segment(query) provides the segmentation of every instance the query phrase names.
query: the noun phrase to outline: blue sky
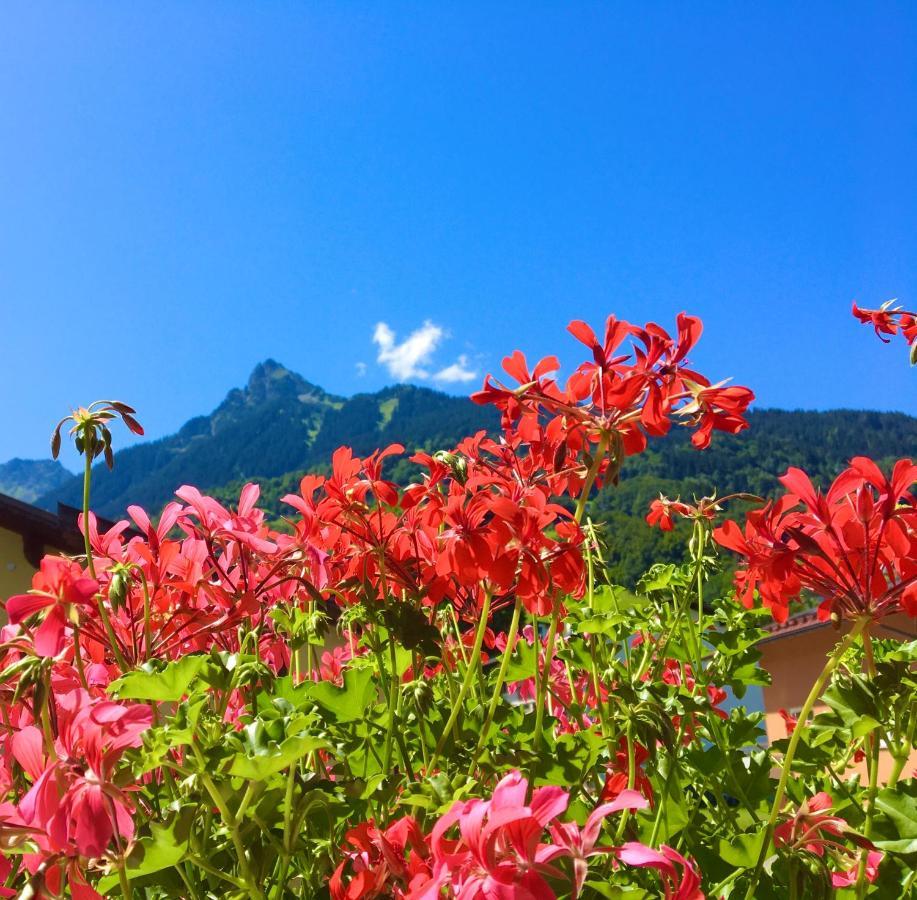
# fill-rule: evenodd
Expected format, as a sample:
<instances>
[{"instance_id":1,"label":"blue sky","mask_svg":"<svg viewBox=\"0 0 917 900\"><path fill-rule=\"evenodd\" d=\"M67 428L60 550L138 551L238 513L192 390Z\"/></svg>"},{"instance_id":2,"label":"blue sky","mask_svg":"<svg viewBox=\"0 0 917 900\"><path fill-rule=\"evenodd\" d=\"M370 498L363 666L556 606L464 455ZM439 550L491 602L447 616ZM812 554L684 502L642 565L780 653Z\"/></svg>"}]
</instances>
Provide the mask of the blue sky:
<instances>
[{"instance_id":1,"label":"blue sky","mask_svg":"<svg viewBox=\"0 0 917 900\"><path fill-rule=\"evenodd\" d=\"M871 307L895 296L914 309L917 298L917 8L907 4L685 4L195 3L161 1L147 4L5 3L0 11L0 397L8 425L0 433L0 458L44 456L52 423L74 404L110 396L133 402L152 437L172 432L191 416L211 409L265 357L274 357L330 391L347 394L407 378L464 393L516 346L533 357L556 351L568 365L580 359L563 326L573 317L600 323L608 313L667 324L682 308L703 317L707 329L694 361L714 378L730 376L756 389L760 405L804 408L863 407L917 412L917 374L908 369L904 344L884 347L848 315L852 299Z\"/></svg>"}]
</instances>

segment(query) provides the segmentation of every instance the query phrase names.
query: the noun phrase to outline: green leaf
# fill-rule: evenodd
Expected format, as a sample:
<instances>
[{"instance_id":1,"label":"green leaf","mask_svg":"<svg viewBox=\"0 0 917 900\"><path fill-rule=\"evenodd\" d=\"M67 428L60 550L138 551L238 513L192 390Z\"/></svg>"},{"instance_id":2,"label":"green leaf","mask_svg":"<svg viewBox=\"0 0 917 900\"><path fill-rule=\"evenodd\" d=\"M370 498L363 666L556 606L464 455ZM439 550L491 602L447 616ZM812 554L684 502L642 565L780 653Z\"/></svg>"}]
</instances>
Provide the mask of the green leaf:
<instances>
[{"instance_id":1,"label":"green leaf","mask_svg":"<svg viewBox=\"0 0 917 900\"><path fill-rule=\"evenodd\" d=\"M645 595L637 595L623 586L613 585L602 585L594 590L592 598L592 609L598 613L609 612L617 613L632 609L641 609L650 601Z\"/></svg>"},{"instance_id":2,"label":"green leaf","mask_svg":"<svg viewBox=\"0 0 917 900\"><path fill-rule=\"evenodd\" d=\"M435 801L430 797L422 794L410 793L405 793L400 796L398 800L399 805L404 805L418 807L424 809L430 809L434 807Z\"/></svg>"},{"instance_id":3,"label":"green leaf","mask_svg":"<svg viewBox=\"0 0 917 900\"><path fill-rule=\"evenodd\" d=\"M373 670L367 667L346 670L344 674L344 687L340 688L329 682L318 682L309 686L308 694L339 724L363 719L375 688L373 681Z\"/></svg>"},{"instance_id":4,"label":"green leaf","mask_svg":"<svg viewBox=\"0 0 917 900\"><path fill-rule=\"evenodd\" d=\"M510 660L506 673L506 683L525 680L533 677L536 659L534 646L523 640L519 640L516 646L516 650Z\"/></svg>"},{"instance_id":5,"label":"green leaf","mask_svg":"<svg viewBox=\"0 0 917 900\"><path fill-rule=\"evenodd\" d=\"M873 843L881 849L902 854L917 853L917 797L910 796L902 791L899 786L895 788L885 788L877 794L875 804L876 808L883 813L894 826L899 836L898 840L877 840Z\"/></svg>"},{"instance_id":6,"label":"green leaf","mask_svg":"<svg viewBox=\"0 0 917 900\"><path fill-rule=\"evenodd\" d=\"M176 866L185 855L186 838L176 833L179 828L183 831L187 831L187 826L177 820L167 826L151 823L152 836L144 838L137 842L127 859L128 863L127 873L130 880ZM102 879L98 885L98 891L104 895L119 885L119 876L111 875Z\"/></svg>"},{"instance_id":7,"label":"green leaf","mask_svg":"<svg viewBox=\"0 0 917 900\"><path fill-rule=\"evenodd\" d=\"M598 616L591 616L578 623L576 629L579 633L588 634L605 634L613 631L621 624L629 620L629 617L622 614L606 614Z\"/></svg>"},{"instance_id":8,"label":"green leaf","mask_svg":"<svg viewBox=\"0 0 917 900\"><path fill-rule=\"evenodd\" d=\"M442 637L438 629L430 624L427 613L407 603L397 603L385 606L382 616L386 626L400 645L408 650L418 650L427 656L438 656Z\"/></svg>"},{"instance_id":9,"label":"green leaf","mask_svg":"<svg viewBox=\"0 0 917 900\"><path fill-rule=\"evenodd\" d=\"M860 676L852 676L832 686L823 696L824 701L840 718L847 727L851 729L854 738L861 738L880 726L876 698L867 682Z\"/></svg>"},{"instance_id":10,"label":"green leaf","mask_svg":"<svg viewBox=\"0 0 917 900\"><path fill-rule=\"evenodd\" d=\"M596 881L588 880L583 886L588 890L583 896L588 898L590 894L605 898L609 900L619 900L619 898L626 898L626 900L643 900L649 896L644 890L638 887L627 888Z\"/></svg>"},{"instance_id":11,"label":"green leaf","mask_svg":"<svg viewBox=\"0 0 917 900\"><path fill-rule=\"evenodd\" d=\"M676 566L673 564L657 564L652 567L648 573L641 578L638 586L640 590L647 593L653 591L663 590L669 587L676 575Z\"/></svg>"},{"instance_id":12,"label":"green leaf","mask_svg":"<svg viewBox=\"0 0 917 900\"><path fill-rule=\"evenodd\" d=\"M553 752L543 754L538 767L538 774L545 782L556 784L575 784L582 780L586 772L593 768L604 745L603 739L593 730L581 730L571 734L565 734L557 739Z\"/></svg>"},{"instance_id":13,"label":"green leaf","mask_svg":"<svg viewBox=\"0 0 917 900\"><path fill-rule=\"evenodd\" d=\"M209 658L204 655L190 655L169 663L162 669L156 670L149 664L145 667L128 673L110 684L108 690L118 695L119 699L129 699L159 701L178 701L189 692L190 687Z\"/></svg>"},{"instance_id":14,"label":"green leaf","mask_svg":"<svg viewBox=\"0 0 917 900\"><path fill-rule=\"evenodd\" d=\"M666 794L662 812L658 837L660 842L666 842L683 829L689 820L688 809L688 795L683 787L676 771L668 773L668 766L672 765L672 760L663 758L660 762L660 775L664 780L662 793ZM661 796L657 802L662 802Z\"/></svg>"},{"instance_id":15,"label":"green leaf","mask_svg":"<svg viewBox=\"0 0 917 900\"><path fill-rule=\"evenodd\" d=\"M325 749L330 746L326 741L313 735L300 735L287 738L279 744L269 744L254 755L237 754L233 759L229 772L230 775L256 781L264 781L272 775L286 768L295 761L316 749Z\"/></svg>"},{"instance_id":16,"label":"green leaf","mask_svg":"<svg viewBox=\"0 0 917 900\"><path fill-rule=\"evenodd\" d=\"M917 661L917 641L911 641L907 643L898 644L890 652L886 654L886 659L895 661L912 662Z\"/></svg>"},{"instance_id":17,"label":"green leaf","mask_svg":"<svg viewBox=\"0 0 917 900\"><path fill-rule=\"evenodd\" d=\"M764 832L759 830L755 833L747 833L739 834L729 841L721 839L719 843L719 850L721 858L727 863L733 866L743 868L750 868L755 867L761 848Z\"/></svg>"}]
</instances>

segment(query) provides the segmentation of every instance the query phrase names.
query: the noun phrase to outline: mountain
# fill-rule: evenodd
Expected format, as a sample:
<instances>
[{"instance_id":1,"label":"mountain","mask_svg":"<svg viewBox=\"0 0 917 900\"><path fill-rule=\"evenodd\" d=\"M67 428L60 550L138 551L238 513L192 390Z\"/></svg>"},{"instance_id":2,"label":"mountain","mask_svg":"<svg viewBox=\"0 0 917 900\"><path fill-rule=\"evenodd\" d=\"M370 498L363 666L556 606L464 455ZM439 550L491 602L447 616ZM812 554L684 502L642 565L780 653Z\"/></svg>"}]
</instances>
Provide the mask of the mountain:
<instances>
[{"instance_id":1,"label":"mountain","mask_svg":"<svg viewBox=\"0 0 917 900\"><path fill-rule=\"evenodd\" d=\"M32 503L44 495L55 492L75 477L60 462L51 460L31 460L16 458L0 465L0 492L26 502Z\"/></svg>"},{"instance_id":2,"label":"mountain","mask_svg":"<svg viewBox=\"0 0 917 900\"><path fill-rule=\"evenodd\" d=\"M493 430L499 422L495 411L474 405L468 400L404 384L346 398L331 395L275 361L269 359L254 369L245 388L232 390L211 414L190 419L176 434L117 452L113 472L100 465L94 467L92 487L93 509L105 516L122 517L128 504L138 504L154 512L171 499L175 489L186 482L207 490L257 477L265 479L324 467L337 447L346 443L359 455L397 441L410 450L449 448L465 435L482 429ZM39 505L52 506L59 500L78 506L81 496L82 477L73 477L61 486L51 488L39 498Z\"/></svg>"}]
</instances>

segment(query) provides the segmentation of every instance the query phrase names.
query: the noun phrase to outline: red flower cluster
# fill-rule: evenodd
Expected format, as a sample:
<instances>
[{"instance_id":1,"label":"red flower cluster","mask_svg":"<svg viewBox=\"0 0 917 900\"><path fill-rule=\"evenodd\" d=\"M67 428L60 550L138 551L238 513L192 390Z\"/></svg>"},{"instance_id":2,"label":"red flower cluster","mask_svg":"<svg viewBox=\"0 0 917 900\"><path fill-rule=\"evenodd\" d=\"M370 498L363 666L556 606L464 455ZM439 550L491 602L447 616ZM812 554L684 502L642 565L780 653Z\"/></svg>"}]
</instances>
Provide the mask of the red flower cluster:
<instances>
[{"instance_id":1,"label":"red flower cluster","mask_svg":"<svg viewBox=\"0 0 917 900\"><path fill-rule=\"evenodd\" d=\"M525 357L518 351L503 361L504 370L520 385L513 389L486 379L483 389L471 398L480 403L492 403L503 411L505 428L512 428L537 445L542 456L552 453L561 461L604 440L612 444L612 466L619 464L621 454L632 455L645 449L648 436L666 435L673 421L696 429L691 442L700 449L709 445L713 429L734 433L748 427L743 415L755 396L748 388L713 385L707 378L688 368L687 356L703 332L700 320L683 313L678 316L678 336L674 339L654 322L641 327L609 316L601 343L587 323L574 320L568 330L592 352L592 359L580 365L562 389L552 375L560 366L555 356L543 358L530 372ZM566 482L574 489L585 480L585 472L577 466L556 466L560 473L570 471Z\"/></svg>"},{"instance_id":2,"label":"red flower cluster","mask_svg":"<svg viewBox=\"0 0 917 900\"><path fill-rule=\"evenodd\" d=\"M479 435L462 443L454 453L432 456L422 452L411 458L428 471L422 481L402 491L380 476L381 459L404 449L396 444L362 462L345 449L335 452L331 478L308 476L302 480L300 494L283 497L302 514L296 525L295 542L311 560L320 560L320 572L311 582L318 592L333 586L335 597L347 604L369 599L384 603L400 597L429 608L450 601L460 614L474 619L486 593L500 601L512 595L521 597L529 611L546 614L557 591L579 596L583 590L582 533L566 509L551 501L546 475L531 457L518 458L513 448Z\"/></svg>"},{"instance_id":3,"label":"red flower cluster","mask_svg":"<svg viewBox=\"0 0 917 900\"><path fill-rule=\"evenodd\" d=\"M649 511L645 519L648 525L659 527L661 531L673 531L676 517L698 521L712 522L717 513L721 511L724 503L734 500L741 500L760 504L761 498L747 493L734 493L721 498L713 496L704 497L691 504L683 502L678 499L672 500L660 494L659 498L651 501Z\"/></svg>"},{"instance_id":4,"label":"red flower cluster","mask_svg":"<svg viewBox=\"0 0 917 900\"><path fill-rule=\"evenodd\" d=\"M917 617L917 501L910 489L917 479L917 466L908 459L898 460L889 479L871 459L857 456L825 493L816 490L805 472L791 467L781 481L789 492L775 503L748 514L744 532L730 520L713 532L717 542L747 558L746 566L737 573L736 585L744 605L751 607L756 590L777 621L786 620L789 606L805 590L822 599L819 614L823 620L834 614L851 618L867 615L875 619L900 610Z\"/></svg>"},{"instance_id":5,"label":"red flower cluster","mask_svg":"<svg viewBox=\"0 0 917 900\"><path fill-rule=\"evenodd\" d=\"M393 896L398 899L409 895L413 886L428 883L430 876L430 850L427 839L412 816L404 816L384 830L378 829L372 820L363 823L348 831L345 838L348 845L343 851L344 858L329 881L329 889L333 900L354 900Z\"/></svg>"},{"instance_id":6,"label":"red flower cluster","mask_svg":"<svg viewBox=\"0 0 917 900\"><path fill-rule=\"evenodd\" d=\"M527 803L528 781L517 772L508 773L496 786L489 800L456 801L425 837L412 817L404 817L382 832L368 821L347 833L348 849L331 882L332 900L367 900L382 896L418 900L436 900L445 896L472 900L554 900L556 887L562 887L576 900L587 878L590 858L610 853L627 865L656 868L660 872L665 897L674 900L702 900L699 875L693 864L665 845L659 852L634 841L619 847L598 845L604 819L615 812L647 808L647 802L636 790L623 791L611 802L601 804L589 815L584 826L558 819L567 809L569 794L556 786L537 787Z\"/></svg>"},{"instance_id":7,"label":"red flower cluster","mask_svg":"<svg viewBox=\"0 0 917 900\"><path fill-rule=\"evenodd\" d=\"M127 519L102 534L92 513L81 524L92 548L91 561L45 558L30 593L9 598L0 667L5 670L3 741L32 779L32 786L9 814L10 827L39 833L37 864L65 876L76 891L93 861L125 852L132 836L131 804L114 777L122 750L134 745L150 710L107 702L104 689L112 680L150 660L174 660L192 652L239 651L241 633L256 634L260 659L279 673L290 669L290 643L271 612L288 607L337 609L360 604L380 610L403 604L433 625L445 609L467 624L519 598L529 612L541 616L561 610L562 596L580 597L584 589L582 506L591 488L675 421L695 429L694 445L706 447L713 430L736 432L747 426L743 415L753 396L746 388L717 386L688 367L687 356L702 332L700 320L681 314L675 340L655 323L640 328L610 317L602 344L584 323L572 322L570 330L592 353L561 389L549 375L557 361L544 359L530 374L521 352L505 360L505 369L522 384L514 390L487 381L475 401L495 404L503 413L504 432L496 439L480 433L448 452L412 456L425 473L419 482L402 489L383 476L384 461L404 450L397 444L359 460L347 447L335 452L329 477L303 477L299 493L283 498L296 512L289 534L272 530L257 506L259 487L246 484L234 510L186 485L154 524L144 509L129 506ZM75 430L87 453L111 453L105 423L117 413L133 428L130 409L121 405L75 413ZM412 846L413 832L365 831L353 837L362 854L389 853L386 844ZM347 652L326 655L306 677L340 680ZM485 853L485 838L453 845L448 855ZM227 701L225 717L234 723L246 705L241 692ZM50 690L25 677L38 667L48 674ZM36 712L47 702L47 722L25 713L37 695ZM580 503L575 515L560 500L565 496ZM431 878L446 864L433 853ZM522 856L537 849L512 845ZM353 625L354 642L365 625ZM436 847L452 846L443 834ZM566 702L559 686L555 700Z\"/></svg>"},{"instance_id":8,"label":"red flower cluster","mask_svg":"<svg viewBox=\"0 0 917 900\"><path fill-rule=\"evenodd\" d=\"M646 517L646 523L652 527L657 526L664 532L673 531L675 523L675 517L690 518L695 516L696 510L690 505L677 500L671 500L661 495L658 499L651 501L649 512ZM704 510L704 516L712 519L714 511L711 507L708 513Z\"/></svg>"},{"instance_id":9,"label":"red flower cluster","mask_svg":"<svg viewBox=\"0 0 917 900\"><path fill-rule=\"evenodd\" d=\"M775 846L797 850L802 849L821 858L828 853L842 869L832 874L832 885L836 888L851 886L856 882L859 862L859 853L848 846L844 841L847 837L867 854L866 879L872 884L884 855L867 840L852 830L844 818L830 812L834 804L833 798L824 791L802 802L792 817L786 819L777 826L774 833Z\"/></svg>"},{"instance_id":10,"label":"red flower cluster","mask_svg":"<svg viewBox=\"0 0 917 900\"><path fill-rule=\"evenodd\" d=\"M888 301L878 309L861 309L854 303L852 309L853 315L863 324L873 325L876 335L884 342L889 344L890 340L882 336L900 334L909 346L914 346L917 341L917 314L892 305L894 301Z\"/></svg>"},{"instance_id":11,"label":"red flower cluster","mask_svg":"<svg viewBox=\"0 0 917 900\"><path fill-rule=\"evenodd\" d=\"M626 739L622 737L613 761L609 762L606 767L606 776L600 799L607 802L615 800L627 791L631 778L629 756ZM634 787L652 806L654 799L652 783L642 766L649 760L649 751L644 747L635 741L634 752L634 768L633 781Z\"/></svg>"}]
</instances>

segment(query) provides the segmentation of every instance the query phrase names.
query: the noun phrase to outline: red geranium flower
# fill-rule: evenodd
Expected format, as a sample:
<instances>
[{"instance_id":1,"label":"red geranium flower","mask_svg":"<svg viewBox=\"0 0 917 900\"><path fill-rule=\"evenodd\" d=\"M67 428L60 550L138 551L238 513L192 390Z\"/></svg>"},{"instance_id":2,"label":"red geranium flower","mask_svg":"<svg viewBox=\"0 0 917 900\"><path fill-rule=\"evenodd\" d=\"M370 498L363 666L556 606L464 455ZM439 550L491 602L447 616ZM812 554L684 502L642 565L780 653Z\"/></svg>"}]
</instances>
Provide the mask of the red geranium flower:
<instances>
[{"instance_id":1,"label":"red geranium flower","mask_svg":"<svg viewBox=\"0 0 917 900\"><path fill-rule=\"evenodd\" d=\"M744 534L734 522L728 521L713 533L719 543L747 558L746 568L737 571L736 584L744 605L751 607L756 589L778 622L787 619L789 603L806 590L823 599L818 615L825 620L833 613L853 618L862 614L877 618L900 610L917 617L917 507L910 489L917 478L917 467L908 458L896 462L891 478L886 478L876 464L866 457L856 457L825 494L816 490L803 470L792 468L780 479L789 492L773 505L748 513Z\"/></svg>"}]
</instances>

